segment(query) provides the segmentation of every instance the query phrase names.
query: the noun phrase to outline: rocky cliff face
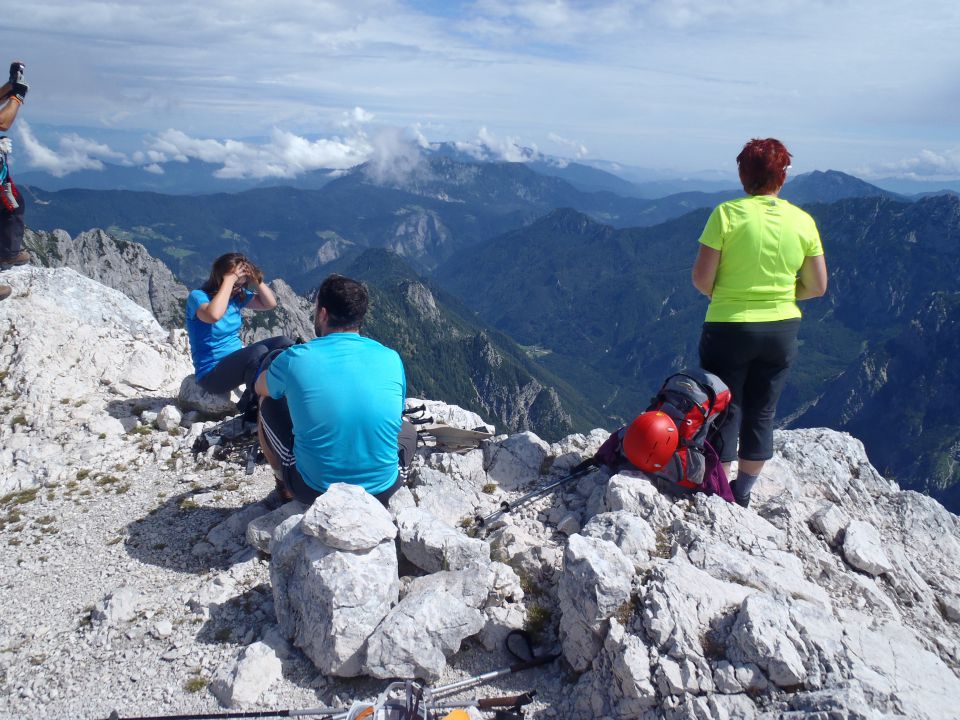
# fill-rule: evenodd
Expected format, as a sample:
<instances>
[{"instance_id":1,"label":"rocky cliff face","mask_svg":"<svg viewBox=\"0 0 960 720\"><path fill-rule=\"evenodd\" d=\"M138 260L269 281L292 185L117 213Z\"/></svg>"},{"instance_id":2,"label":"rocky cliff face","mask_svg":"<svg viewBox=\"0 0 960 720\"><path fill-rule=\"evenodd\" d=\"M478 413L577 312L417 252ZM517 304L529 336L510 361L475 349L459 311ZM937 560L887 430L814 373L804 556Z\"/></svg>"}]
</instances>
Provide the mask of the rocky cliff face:
<instances>
[{"instance_id":1,"label":"rocky cliff face","mask_svg":"<svg viewBox=\"0 0 960 720\"><path fill-rule=\"evenodd\" d=\"M107 286L120 291L139 305L149 310L165 328L183 327L185 300L189 291L175 277L166 265L149 254L144 246L138 243L127 241L98 229L93 229L71 238L65 231L37 232L27 230L24 242L40 265L48 267L68 267Z\"/></svg>"},{"instance_id":2,"label":"rocky cliff face","mask_svg":"<svg viewBox=\"0 0 960 720\"><path fill-rule=\"evenodd\" d=\"M467 692L472 696L538 690L531 717L580 719L881 717L954 718L960 695L960 521L931 498L899 489L870 466L861 444L849 435L821 429L777 432L774 451L749 510L701 495L678 499L659 494L643 474L596 471L512 512L471 539L460 520L490 512L536 483L560 477L604 440L603 430L549 444L530 432L499 438L467 453L419 452L409 485L387 509L368 507L362 494L344 493L308 508L292 504L271 512L261 501L273 482L264 466L248 476L234 462L188 451L205 426L173 407L175 391L190 368L182 333L166 333L139 305L71 270L20 267L2 274L15 293L0 305L0 475L5 483L0 501L0 648L0 715L22 718L211 713L221 704L254 709L349 706L354 699L372 701L386 681L337 679L339 675L391 676L417 674L444 684L505 665L499 646L507 629L524 625L536 632L542 649L562 652L559 662ZM367 597L381 622L349 622L358 613L350 597ZM377 588L350 596L372 580Z\"/></svg>"},{"instance_id":3,"label":"rocky cliff face","mask_svg":"<svg viewBox=\"0 0 960 720\"><path fill-rule=\"evenodd\" d=\"M245 322L241 330L241 337L245 344L280 335L284 335L294 340L308 340L315 337L313 322L313 303L297 293L282 279L278 278L268 282L277 300L277 306L274 310L267 312L244 311Z\"/></svg>"},{"instance_id":4,"label":"rocky cliff face","mask_svg":"<svg viewBox=\"0 0 960 720\"><path fill-rule=\"evenodd\" d=\"M927 305L916 314L901 334L888 340L869 345L849 370L827 385L816 404L799 417L795 424L804 425L828 424L856 435L870 448L873 462L885 471L900 472L920 489L936 498L952 509L960 508L960 431L955 420L954 399L960 391L960 293L933 293Z\"/></svg>"}]
</instances>

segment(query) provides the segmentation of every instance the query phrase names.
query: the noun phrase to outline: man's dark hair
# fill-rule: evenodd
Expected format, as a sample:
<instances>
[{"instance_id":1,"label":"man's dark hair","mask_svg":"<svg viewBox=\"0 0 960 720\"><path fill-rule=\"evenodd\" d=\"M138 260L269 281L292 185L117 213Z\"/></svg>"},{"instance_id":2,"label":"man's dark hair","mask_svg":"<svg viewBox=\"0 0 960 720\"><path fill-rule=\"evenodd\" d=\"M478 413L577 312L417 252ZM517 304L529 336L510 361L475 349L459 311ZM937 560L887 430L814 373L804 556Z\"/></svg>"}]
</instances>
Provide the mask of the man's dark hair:
<instances>
[{"instance_id":1,"label":"man's dark hair","mask_svg":"<svg viewBox=\"0 0 960 720\"><path fill-rule=\"evenodd\" d=\"M328 328L335 330L348 330L359 329L365 317L369 303L368 292L363 284L355 280L336 274L331 274L322 283L317 294L317 309L326 308L328 316Z\"/></svg>"}]
</instances>

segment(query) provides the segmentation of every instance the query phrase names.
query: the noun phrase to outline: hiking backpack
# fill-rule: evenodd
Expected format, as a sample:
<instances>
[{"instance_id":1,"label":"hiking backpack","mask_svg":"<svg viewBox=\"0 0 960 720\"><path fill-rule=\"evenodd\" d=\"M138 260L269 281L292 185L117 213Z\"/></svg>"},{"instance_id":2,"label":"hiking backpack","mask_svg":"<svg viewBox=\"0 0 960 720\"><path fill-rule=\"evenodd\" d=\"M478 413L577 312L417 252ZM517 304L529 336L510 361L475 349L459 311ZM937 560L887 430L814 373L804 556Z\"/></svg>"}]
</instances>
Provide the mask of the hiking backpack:
<instances>
[{"instance_id":1,"label":"hiking backpack","mask_svg":"<svg viewBox=\"0 0 960 720\"><path fill-rule=\"evenodd\" d=\"M711 428L726 411L731 401L731 393L720 378L701 369L686 369L667 377L645 412L658 411L670 417L677 429L678 437L677 448L661 469L648 474L655 478L660 489L685 494L697 491L720 495L729 501L733 499L716 450L706 440ZM597 458L603 463L614 467L623 463L629 463L622 449L623 439L628 426L624 426L610 437L598 451Z\"/></svg>"}]
</instances>

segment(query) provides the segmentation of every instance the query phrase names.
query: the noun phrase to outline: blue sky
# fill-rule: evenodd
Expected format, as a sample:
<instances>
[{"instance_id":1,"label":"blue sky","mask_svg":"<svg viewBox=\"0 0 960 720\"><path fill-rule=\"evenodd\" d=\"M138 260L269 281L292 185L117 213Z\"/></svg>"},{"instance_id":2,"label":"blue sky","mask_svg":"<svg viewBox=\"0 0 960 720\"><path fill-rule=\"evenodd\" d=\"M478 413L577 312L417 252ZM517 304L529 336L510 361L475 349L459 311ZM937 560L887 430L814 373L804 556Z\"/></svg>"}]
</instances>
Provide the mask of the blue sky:
<instances>
[{"instance_id":1,"label":"blue sky","mask_svg":"<svg viewBox=\"0 0 960 720\"><path fill-rule=\"evenodd\" d=\"M158 162L196 157L219 164L224 176L260 173L283 177L319 167L346 167L366 159L403 157L410 144L449 140L516 158L516 144L568 158L597 158L682 174L709 170L733 175L733 157L751 136L779 136L795 154L794 170L839 169L866 177L905 176L943 179L960 177L959 5L953 2L869 0L725 0L566 1L312 0L153 1L33 0L5 7L0 40L10 58L25 59L31 89L13 136L19 163L60 173L95 169L100 161L140 165L158 171Z\"/></svg>"}]
</instances>

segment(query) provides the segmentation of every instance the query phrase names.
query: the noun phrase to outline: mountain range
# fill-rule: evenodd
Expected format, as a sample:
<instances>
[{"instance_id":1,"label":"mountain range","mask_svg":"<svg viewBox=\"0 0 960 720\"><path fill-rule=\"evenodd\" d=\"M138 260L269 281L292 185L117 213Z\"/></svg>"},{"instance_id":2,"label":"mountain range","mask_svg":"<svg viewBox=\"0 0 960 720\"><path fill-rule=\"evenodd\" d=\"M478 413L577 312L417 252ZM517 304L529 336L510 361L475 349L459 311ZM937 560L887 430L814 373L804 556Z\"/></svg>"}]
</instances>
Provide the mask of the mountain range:
<instances>
[{"instance_id":1,"label":"mountain range","mask_svg":"<svg viewBox=\"0 0 960 720\"><path fill-rule=\"evenodd\" d=\"M698 237L710 207L735 193L684 193L654 200L581 190L560 177L542 174L526 164L470 162L438 154L397 176L363 165L313 190L269 188L232 194L181 196L134 192L33 189L28 219L34 228L62 227L75 233L99 224L120 240L141 242L188 286L200 282L214 256L232 248L248 252L273 277L282 277L303 296L331 269L359 275L384 295L377 302L386 314L371 317L370 329L411 355L412 385L479 411L513 429L531 427L553 437L570 429L602 424L611 428L640 412L666 373L696 361L695 346L706 303L690 286L689 275ZM784 188L783 197L805 205L821 227L832 286L826 298L806 303L801 355L782 400L781 416L795 424L855 428L870 452L884 453L878 464L905 484L946 499L960 478L954 445L957 425L926 400L904 403L903 347L937 335L923 330L940 313L939 326L949 327L953 303L935 298L955 290L959 199L946 195L913 201L839 172L798 175ZM952 374L928 366L935 359L920 351L911 363L930 386L928 396L957 394ZM928 460L919 461L910 440L897 453L880 426L921 428L931 447ZM891 423L874 422L885 397L900 400L883 414ZM576 171L599 182L604 176ZM865 395L850 404L851 391Z\"/></svg>"},{"instance_id":2,"label":"mountain range","mask_svg":"<svg viewBox=\"0 0 960 720\"><path fill-rule=\"evenodd\" d=\"M503 430L513 432L535 429L549 440L559 439L577 427L596 426L602 419L577 390L536 363L508 337L478 319L457 300L421 279L399 256L382 249L367 249L343 271L367 283L372 303L362 332L399 351L404 360L410 397L444 397L478 413ZM187 287L176 280L166 265L151 256L142 245L117 238L97 228L72 238L64 231L43 232L27 231L26 243L38 264L51 268L68 267L120 291L151 312L165 328L182 327ZM282 279L274 278L271 282L279 306L270 313L248 313L241 334L246 343L278 335L307 340L313 337L313 300L294 292Z\"/></svg>"},{"instance_id":3,"label":"mountain range","mask_svg":"<svg viewBox=\"0 0 960 720\"><path fill-rule=\"evenodd\" d=\"M296 289L306 292L317 269L336 261L348 261L368 247L384 247L404 257L418 272L429 272L460 251L527 224L557 208L570 207L615 227L651 226L738 195L733 190L716 193L688 192L653 200L620 196L608 191L584 192L560 178L539 174L523 163L468 163L435 154L402 174L385 173L371 165L360 166L313 190L278 187L199 196L122 191L72 189L50 192L34 187L28 188L30 226L41 231L61 228L74 235L94 227L105 228L117 236L142 243L189 285L201 281L210 262L225 249L243 250L271 275L284 277ZM804 202L870 194L883 197L888 193L849 176L827 172L810 178L798 177L783 190L788 198L795 184Z\"/></svg>"},{"instance_id":4,"label":"mountain range","mask_svg":"<svg viewBox=\"0 0 960 720\"><path fill-rule=\"evenodd\" d=\"M960 423L941 409L960 389L956 373L948 372L956 354L949 351L958 310L953 296L960 267L960 199L940 195L913 203L882 197L857 198L807 206L821 230L832 284L825 298L805 302L800 355L782 399L779 413L796 427L826 426L854 431L882 468L906 486L923 489L956 509ZM651 228L615 229L571 210L562 210L455 257L437 269L436 279L488 321L524 345L537 347L541 364L578 387L613 423L630 419L644 407L666 373L697 362L696 345L707 302L690 285L690 272L699 233L708 214L705 209Z\"/></svg>"}]
</instances>

